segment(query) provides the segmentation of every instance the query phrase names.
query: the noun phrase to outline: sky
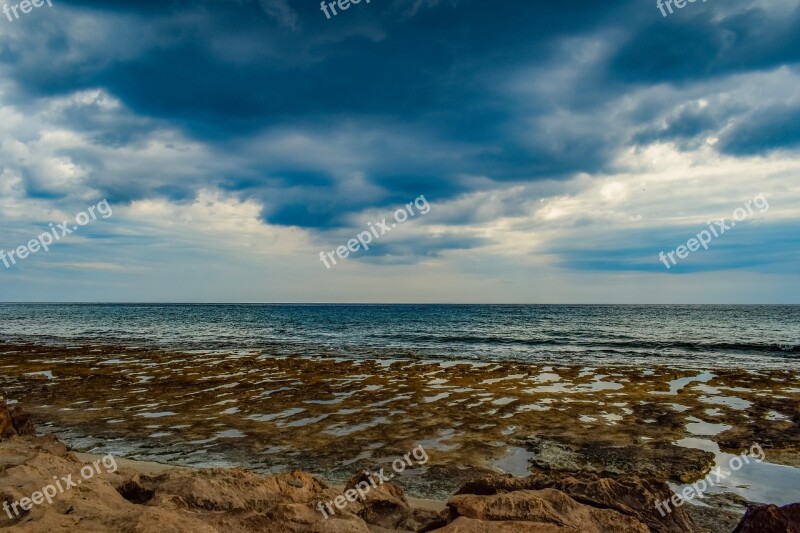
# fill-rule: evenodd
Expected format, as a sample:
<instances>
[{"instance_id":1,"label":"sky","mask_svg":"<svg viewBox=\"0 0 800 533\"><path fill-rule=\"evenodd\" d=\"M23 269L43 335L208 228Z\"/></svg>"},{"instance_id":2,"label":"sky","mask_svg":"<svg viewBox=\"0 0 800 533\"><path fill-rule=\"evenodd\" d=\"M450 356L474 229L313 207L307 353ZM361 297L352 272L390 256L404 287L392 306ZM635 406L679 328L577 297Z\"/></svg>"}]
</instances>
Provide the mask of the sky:
<instances>
[{"instance_id":1,"label":"sky","mask_svg":"<svg viewBox=\"0 0 800 533\"><path fill-rule=\"evenodd\" d=\"M0 14L0 250L17 255L0 262L0 301L161 302L614 303L800 303L800 0L707 0L659 9L655 0L503 0L366 0L326 14L316 0L121 1L59 0L23 11L11 0L7 15ZM75 218L106 200L109 216ZM400 224L397 209L414 213Z\"/></svg>"}]
</instances>

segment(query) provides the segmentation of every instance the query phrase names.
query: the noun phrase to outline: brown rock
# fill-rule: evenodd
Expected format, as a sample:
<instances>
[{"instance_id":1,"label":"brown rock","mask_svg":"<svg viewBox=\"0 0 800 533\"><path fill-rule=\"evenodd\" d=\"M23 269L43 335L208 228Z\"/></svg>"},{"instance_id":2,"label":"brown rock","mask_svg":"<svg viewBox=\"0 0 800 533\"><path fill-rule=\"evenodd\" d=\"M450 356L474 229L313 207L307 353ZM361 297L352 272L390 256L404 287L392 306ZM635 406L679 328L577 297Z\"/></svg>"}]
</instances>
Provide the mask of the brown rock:
<instances>
[{"instance_id":1,"label":"brown rock","mask_svg":"<svg viewBox=\"0 0 800 533\"><path fill-rule=\"evenodd\" d=\"M370 528L362 522L356 522L332 517L322 522L317 523L309 529L309 533L371 533Z\"/></svg>"},{"instance_id":2,"label":"brown rock","mask_svg":"<svg viewBox=\"0 0 800 533\"><path fill-rule=\"evenodd\" d=\"M19 406L18 406L9 412L13 426L16 430L18 435L23 436L35 436L36 432L31 415L23 412Z\"/></svg>"},{"instance_id":3,"label":"brown rock","mask_svg":"<svg viewBox=\"0 0 800 533\"><path fill-rule=\"evenodd\" d=\"M721 493L706 493L702 499L703 505L685 505L681 507L690 517L693 523L700 529L704 529L710 532L719 533L731 533L741 521L743 514L747 508L757 505L738 495L727 492Z\"/></svg>"},{"instance_id":4,"label":"brown rock","mask_svg":"<svg viewBox=\"0 0 800 533\"><path fill-rule=\"evenodd\" d=\"M346 484L346 490L354 490L360 483L366 498L357 500L361 508L356 514L368 524L391 530L418 531L428 531L436 527L446 525L444 519L435 512L429 511L412 509L408 503L401 488L389 483L379 484L377 476L375 476L376 487L369 483L370 476L366 473L360 473L353 478ZM369 486L369 492L364 487L364 482Z\"/></svg>"},{"instance_id":5,"label":"brown rock","mask_svg":"<svg viewBox=\"0 0 800 533\"><path fill-rule=\"evenodd\" d=\"M53 433L44 435L33 437L27 439L30 444L34 449L48 453L61 458L68 458L73 461L77 461L78 460L74 453L69 450L66 445L59 440Z\"/></svg>"},{"instance_id":6,"label":"brown rock","mask_svg":"<svg viewBox=\"0 0 800 533\"><path fill-rule=\"evenodd\" d=\"M463 517L459 517L453 522L447 526L441 529L435 530L435 533L563 533L566 531L577 531L571 528L568 529L554 524L548 524L525 522L511 522L497 521L489 523L484 521L471 519Z\"/></svg>"},{"instance_id":7,"label":"brown rock","mask_svg":"<svg viewBox=\"0 0 800 533\"><path fill-rule=\"evenodd\" d=\"M145 476L138 476L136 491L151 491L162 498L170 499L178 505L182 505L189 509L211 511L251 511L264 512L281 503L311 503L324 498L328 486L309 474L300 471L269 477L265 477L237 468L232 469L207 469L203 470L175 469L155 477Z\"/></svg>"},{"instance_id":8,"label":"brown rock","mask_svg":"<svg viewBox=\"0 0 800 533\"><path fill-rule=\"evenodd\" d=\"M0 439L7 438L18 435L13 425L12 419L5 400L0 400Z\"/></svg>"},{"instance_id":9,"label":"brown rock","mask_svg":"<svg viewBox=\"0 0 800 533\"><path fill-rule=\"evenodd\" d=\"M715 455L710 452L678 446L669 442L653 442L620 446L608 442L572 440L561 436L533 436L519 442L536 454L531 460L535 469L543 471L588 472L601 473L605 472L627 476L637 475L643 478L689 483L704 477L713 467Z\"/></svg>"},{"instance_id":10,"label":"brown rock","mask_svg":"<svg viewBox=\"0 0 800 533\"><path fill-rule=\"evenodd\" d=\"M147 477L121 467L114 473L103 472L56 496L51 504L37 505L22 516L9 518L5 512L0 513L0 528L24 526L24 530L33 532L68 531L144 532L165 531L200 533L268 531L278 533L302 533L332 531L368 533L367 525L352 513L326 522L314 508L315 502L337 493L308 474L296 472L279 476L265 477L235 469L196 470L175 468L160 476ZM0 440L0 500L19 501L53 482L53 476L78 478L82 463L52 437Z\"/></svg>"},{"instance_id":11,"label":"brown rock","mask_svg":"<svg viewBox=\"0 0 800 533\"><path fill-rule=\"evenodd\" d=\"M634 518L610 509L600 509L579 503L562 492L554 489L526 490L489 496L461 495L454 496L448 503L451 518L464 517L487 522L516 522L533 523L540 528L547 525L558 527L553 531L581 531L585 533L602 533L609 531L646 533L650 531L646 525Z\"/></svg>"},{"instance_id":12,"label":"brown rock","mask_svg":"<svg viewBox=\"0 0 800 533\"><path fill-rule=\"evenodd\" d=\"M117 487L117 492L128 501L135 504L142 505L152 500L155 494L155 491L146 488L142 485L140 476L137 474L121 485Z\"/></svg>"},{"instance_id":13,"label":"brown rock","mask_svg":"<svg viewBox=\"0 0 800 533\"><path fill-rule=\"evenodd\" d=\"M681 533L697 529L683 507L673 508L672 512L662 516L656 509L655 503L671 498L673 493L665 482L643 480L635 476L629 477L610 478L588 473L573 475L566 473L552 472L545 474L539 474L523 478L517 478L510 476L491 476L465 485L457 494L493 495L498 493L525 490L557 489L579 502L600 509L611 509L624 515L632 517L645 524L655 533Z\"/></svg>"},{"instance_id":14,"label":"brown rock","mask_svg":"<svg viewBox=\"0 0 800 533\"><path fill-rule=\"evenodd\" d=\"M733 533L800 533L800 502L782 507L778 507L774 505L763 505L747 511L742 520Z\"/></svg>"},{"instance_id":15,"label":"brown rock","mask_svg":"<svg viewBox=\"0 0 800 533\"><path fill-rule=\"evenodd\" d=\"M379 484L376 476L371 476L366 473L361 473L352 478L346 485L346 491L355 489L361 482L366 498L357 500L362 508L357 514L368 523L374 524L382 527L395 529L411 515L411 509L401 489L393 484ZM377 487L370 484L370 477L373 477Z\"/></svg>"},{"instance_id":16,"label":"brown rock","mask_svg":"<svg viewBox=\"0 0 800 533\"><path fill-rule=\"evenodd\" d=\"M672 496L667 485L624 476L554 472L522 478L495 475L463 486L462 494L452 497L444 514L412 508L401 489L388 483L371 486L364 496L326 519L317 509L318 502L328 502L343 494L310 475L299 471L267 477L239 469L192 469L184 468L154 469L149 476L131 469L136 466L121 460L115 473L104 472L57 496L51 505L35 506L23 516L11 519L0 513L0 528L9 527L44 533L57 530L126 532L187 531L194 533L232 532L309 533L399 533L438 531L446 533L497 532L549 532L598 533L602 531L675 533L696 530L681 508L662 518L655 513L654 502ZM0 442L0 500L18 501L52 482L53 476L77 475L83 463L53 436L11 438ZM366 473L349 480L345 492L368 480ZM766 515L771 521L786 518L781 509L779 515ZM6 409L8 424L14 427L12 416ZM31 419L18 418L25 425Z\"/></svg>"},{"instance_id":17,"label":"brown rock","mask_svg":"<svg viewBox=\"0 0 800 533\"><path fill-rule=\"evenodd\" d=\"M800 407L796 407L799 411L795 413L794 420L786 421L757 420L746 425L732 428L719 434L713 438L719 445L722 451L736 454L748 451L753 444L758 443L764 450L766 457L772 462L779 460L785 464L800 467L800 416Z\"/></svg>"}]
</instances>

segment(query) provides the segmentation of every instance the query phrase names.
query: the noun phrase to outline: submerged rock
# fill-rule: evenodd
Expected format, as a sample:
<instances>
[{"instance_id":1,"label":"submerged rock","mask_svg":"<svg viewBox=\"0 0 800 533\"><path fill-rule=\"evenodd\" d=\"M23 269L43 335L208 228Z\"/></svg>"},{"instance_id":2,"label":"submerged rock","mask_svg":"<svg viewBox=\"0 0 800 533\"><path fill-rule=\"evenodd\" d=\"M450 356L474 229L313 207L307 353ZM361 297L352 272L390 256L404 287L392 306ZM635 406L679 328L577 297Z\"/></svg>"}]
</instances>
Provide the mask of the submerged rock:
<instances>
[{"instance_id":1,"label":"submerged rock","mask_svg":"<svg viewBox=\"0 0 800 533\"><path fill-rule=\"evenodd\" d=\"M800 467L800 403L795 408L793 419L782 421L756 420L744 426L732 428L715 436L714 440L719 444L721 450L732 453L739 453L743 450L747 450L754 443L758 443L765 449L768 461Z\"/></svg>"},{"instance_id":2,"label":"submerged rock","mask_svg":"<svg viewBox=\"0 0 800 533\"><path fill-rule=\"evenodd\" d=\"M536 454L531 460L533 468L544 471L589 472L599 473L604 472L626 475L637 475L643 478L689 483L705 477L714 465L714 454L706 451L678 446L668 442L653 442L620 446L596 441L576 441L557 436L536 436L518 441Z\"/></svg>"}]
</instances>

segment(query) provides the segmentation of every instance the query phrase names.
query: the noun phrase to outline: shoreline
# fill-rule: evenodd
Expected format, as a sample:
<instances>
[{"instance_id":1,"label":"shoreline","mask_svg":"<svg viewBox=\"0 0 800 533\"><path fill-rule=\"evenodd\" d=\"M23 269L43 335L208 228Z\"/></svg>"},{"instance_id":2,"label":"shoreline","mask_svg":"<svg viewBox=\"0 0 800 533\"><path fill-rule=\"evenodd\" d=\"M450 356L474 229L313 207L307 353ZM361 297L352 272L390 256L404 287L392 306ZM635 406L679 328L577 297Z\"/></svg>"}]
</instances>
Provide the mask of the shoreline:
<instances>
[{"instance_id":1,"label":"shoreline","mask_svg":"<svg viewBox=\"0 0 800 533\"><path fill-rule=\"evenodd\" d=\"M664 500L708 475L715 466L757 442L764 448L766 462L750 465L707 500L684 506L678 519L704 524L707 531L729 533L747 509L766 502L784 506L800 501L800 376L786 370L677 370L663 367L641 368L566 366L488 362L476 365L408 360L340 360L141 351L129 353L115 347L74 349L0 344L0 393L22 405L42 432L55 433L71 448L96 455L111 454L142 476L203 476L208 472L244 471L253 476L286 476L298 470L340 495L356 472L384 467L415 446L424 446L431 460L391 482L401 490L405 507L436 514L462 490L478 483L480 496L488 479L500 479L514 491L559 490L570 496L569 479L575 479L597 498L597 483L641 484L637 498Z\"/></svg>"},{"instance_id":2,"label":"shoreline","mask_svg":"<svg viewBox=\"0 0 800 533\"><path fill-rule=\"evenodd\" d=\"M151 476L158 476L173 471L182 469L188 472L196 472L203 469L196 467L173 465L148 461L142 461L123 458L116 458L116 463L123 469L133 470L140 474ZM406 496L406 499L412 507L438 513L446 509L447 500L437 500L433 499L417 498ZM104 455L81 452L74 452L76 457L83 463L91 463L102 458ZM330 480L320 479L327 485L340 493L344 493L348 487L344 484L337 485Z\"/></svg>"},{"instance_id":3,"label":"shoreline","mask_svg":"<svg viewBox=\"0 0 800 533\"><path fill-rule=\"evenodd\" d=\"M233 532L280 531L304 533L352 533L423 532L450 533L571 532L604 533L608 531L671 533L690 531L701 533L729 532L738 523L736 532L755 533L784 524L787 532L800 523L800 504L785 506L752 506L744 517L721 510L705 513L700 507L677 506L658 517L659 503L675 497L664 482L585 473L534 475L519 479L512 476L489 476L467 483L445 502L409 498L393 483L374 483L375 489L359 500L354 489L364 475L356 475L345 486L333 486L297 470L266 478L241 469L197 469L71 452L53 435L31 435L30 418L16 409L9 414L0 401L0 498L8 516L0 514L0 530L9 528L42 533L65 528L76 531L152 531ZM54 479L68 480L78 470L82 477L59 493L52 487L53 497L44 502L41 494ZM337 508L331 516L322 512L326 501ZM101 458L108 471L100 472ZM97 475L92 472L91 463L96 465Z\"/></svg>"},{"instance_id":4,"label":"shoreline","mask_svg":"<svg viewBox=\"0 0 800 533\"><path fill-rule=\"evenodd\" d=\"M118 347L67 349L35 346L26 348L0 344L0 388L12 401L17 394L44 430L58 432L70 445L87 451L99 446L99 452L189 466L243 466L262 473L274 473L293 465L340 482L350 476L348 466L367 467L421 444L431 451L432 464L444 467L469 466L484 474L499 469L517 474L527 473L526 462L514 465L529 438L557 437L554 443L581 448L591 441L617 446L695 439L690 447L712 451L735 451L762 439L770 461L794 467L800 466L800 435L794 431L800 421L800 378L794 372L737 370L696 371L665 368L579 367L508 363L455 364L414 361L344 360L205 355L165 352L121 352ZM450 493L461 480L439 492ZM680 472L670 476L680 482Z\"/></svg>"}]
</instances>

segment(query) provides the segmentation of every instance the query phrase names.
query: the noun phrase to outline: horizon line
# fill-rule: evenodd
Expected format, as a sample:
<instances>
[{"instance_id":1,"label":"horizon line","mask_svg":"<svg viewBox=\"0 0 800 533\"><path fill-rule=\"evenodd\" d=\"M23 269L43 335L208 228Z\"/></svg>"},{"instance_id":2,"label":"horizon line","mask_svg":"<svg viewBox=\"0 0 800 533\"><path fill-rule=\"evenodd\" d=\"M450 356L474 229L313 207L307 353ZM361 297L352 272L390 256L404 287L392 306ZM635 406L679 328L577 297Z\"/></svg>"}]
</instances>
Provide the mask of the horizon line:
<instances>
[{"instance_id":1,"label":"horizon line","mask_svg":"<svg viewBox=\"0 0 800 533\"><path fill-rule=\"evenodd\" d=\"M446 302L202 302L152 301L0 301L0 305L217 305L221 306L226 305L275 305L298 306L302 305L313 306L378 306L382 305L409 306L419 305L428 306L440 305L457 306L497 306L501 305L508 306L800 306L800 303L660 303L529 303L481 302L466 303Z\"/></svg>"}]
</instances>

